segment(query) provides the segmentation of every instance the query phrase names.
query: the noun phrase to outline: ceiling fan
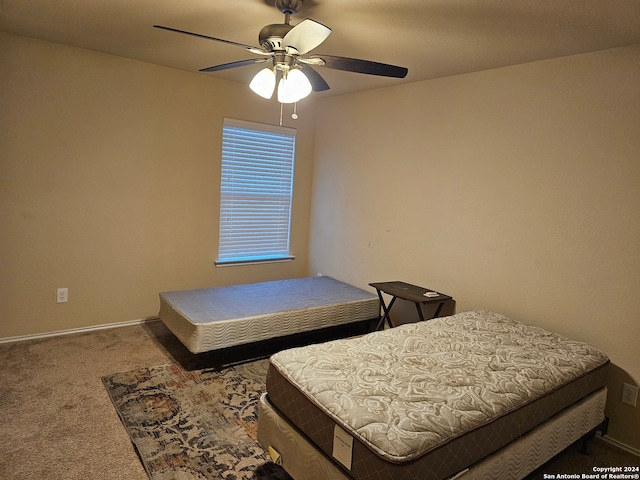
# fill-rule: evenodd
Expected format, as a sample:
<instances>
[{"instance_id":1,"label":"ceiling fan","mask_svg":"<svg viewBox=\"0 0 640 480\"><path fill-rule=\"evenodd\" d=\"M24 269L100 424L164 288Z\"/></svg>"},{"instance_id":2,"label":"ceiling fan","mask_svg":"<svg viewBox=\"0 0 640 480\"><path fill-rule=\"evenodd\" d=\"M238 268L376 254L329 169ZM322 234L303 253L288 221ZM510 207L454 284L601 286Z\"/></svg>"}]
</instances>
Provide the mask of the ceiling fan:
<instances>
[{"instance_id":1,"label":"ceiling fan","mask_svg":"<svg viewBox=\"0 0 640 480\"><path fill-rule=\"evenodd\" d=\"M307 55L329 36L331 29L314 20L308 18L295 25L290 25L290 17L296 14L302 6L302 0L275 0L275 7L286 16L283 24L271 24L263 27L259 34L259 47L154 24L156 28L216 41L241 47L262 57L231 62L201 69L200 72L211 72L262 63L270 63L267 67L259 71L250 83L250 88L259 95L267 99L272 97L279 76L277 99L281 103L295 103L308 95L313 91L323 91L331 88L313 67L326 67L339 70L389 77L404 78L408 72L407 68L367 60L321 54Z\"/></svg>"}]
</instances>

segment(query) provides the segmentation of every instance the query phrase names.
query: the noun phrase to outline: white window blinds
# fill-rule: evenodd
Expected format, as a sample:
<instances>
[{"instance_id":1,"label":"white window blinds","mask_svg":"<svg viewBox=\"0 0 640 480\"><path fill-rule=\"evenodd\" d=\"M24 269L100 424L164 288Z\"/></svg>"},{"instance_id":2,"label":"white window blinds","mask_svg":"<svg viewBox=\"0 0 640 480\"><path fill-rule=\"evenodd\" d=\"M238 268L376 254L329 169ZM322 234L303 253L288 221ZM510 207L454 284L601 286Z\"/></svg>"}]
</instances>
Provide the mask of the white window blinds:
<instances>
[{"instance_id":1,"label":"white window blinds","mask_svg":"<svg viewBox=\"0 0 640 480\"><path fill-rule=\"evenodd\" d=\"M223 264L288 259L292 258L289 248L291 204L292 200L295 145L295 129L225 119L223 127L220 214L218 263Z\"/></svg>"}]
</instances>

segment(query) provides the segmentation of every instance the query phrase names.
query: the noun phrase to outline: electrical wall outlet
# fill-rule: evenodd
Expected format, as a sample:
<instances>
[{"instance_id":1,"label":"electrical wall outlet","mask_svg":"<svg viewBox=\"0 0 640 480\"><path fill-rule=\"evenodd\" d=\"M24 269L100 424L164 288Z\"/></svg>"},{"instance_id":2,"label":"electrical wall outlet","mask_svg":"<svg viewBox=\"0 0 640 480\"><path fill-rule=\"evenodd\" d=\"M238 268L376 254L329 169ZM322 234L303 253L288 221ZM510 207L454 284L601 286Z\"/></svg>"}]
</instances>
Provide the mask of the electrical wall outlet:
<instances>
[{"instance_id":1,"label":"electrical wall outlet","mask_svg":"<svg viewBox=\"0 0 640 480\"><path fill-rule=\"evenodd\" d=\"M637 402L638 391L638 387L636 386L625 383L623 383L622 394L621 402L635 407Z\"/></svg>"},{"instance_id":2,"label":"electrical wall outlet","mask_svg":"<svg viewBox=\"0 0 640 480\"><path fill-rule=\"evenodd\" d=\"M58 288L57 291L57 295L56 299L57 303L67 303L68 301L68 288Z\"/></svg>"}]
</instances>

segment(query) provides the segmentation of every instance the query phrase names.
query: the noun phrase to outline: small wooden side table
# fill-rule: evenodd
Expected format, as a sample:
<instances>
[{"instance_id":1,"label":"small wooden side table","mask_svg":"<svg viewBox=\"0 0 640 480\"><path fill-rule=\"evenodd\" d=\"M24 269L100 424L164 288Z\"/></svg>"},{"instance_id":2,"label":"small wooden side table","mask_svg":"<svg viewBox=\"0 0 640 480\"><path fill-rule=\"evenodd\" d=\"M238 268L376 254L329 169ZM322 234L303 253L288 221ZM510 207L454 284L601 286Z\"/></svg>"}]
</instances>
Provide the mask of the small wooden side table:
<instances>
[{"instance_id":1,"label":"small wooden side table","mask_svg":"<svg viewBox=\"0 0 640 480\"><path fill-rule=\"evenodd\" d=\"M447 301L452 300L452 297L432 290L399 281L392 281L390 282L370 283L369 285L375 288L379 297L383 311L384 312L379 321L376 330L383 328L386 320L391 328L390 310L396 299L399 298L415 303L420 321L425 320L420 304L439 304L432 318L436 318L440 315L442 308ZM392 296L390 303L386 305L382 295L383 292Z\"/></svg>"}]
</instances>

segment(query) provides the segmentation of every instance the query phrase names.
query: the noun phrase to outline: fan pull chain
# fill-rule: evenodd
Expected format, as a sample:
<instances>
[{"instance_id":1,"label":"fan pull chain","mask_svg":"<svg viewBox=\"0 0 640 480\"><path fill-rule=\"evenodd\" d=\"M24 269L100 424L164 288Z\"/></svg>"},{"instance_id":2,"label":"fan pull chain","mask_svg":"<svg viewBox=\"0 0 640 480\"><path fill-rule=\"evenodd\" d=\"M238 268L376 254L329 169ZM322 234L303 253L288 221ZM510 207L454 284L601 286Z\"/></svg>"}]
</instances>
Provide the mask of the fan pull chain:
<instances>
[{"instance_id":1,"label":"fan pull chain","mask_svg":"<svg viewBox=\"0 0 640 480\"><path fill-rule=\"evenodd\" d=\"M297 113L297 103L296 101L293 105L293 111L291 115L291 119L297 120L299 117ZM279 126L283 126L283 114L284 104L280 102L280 109Z\"/></svg>"}]
</instances>

